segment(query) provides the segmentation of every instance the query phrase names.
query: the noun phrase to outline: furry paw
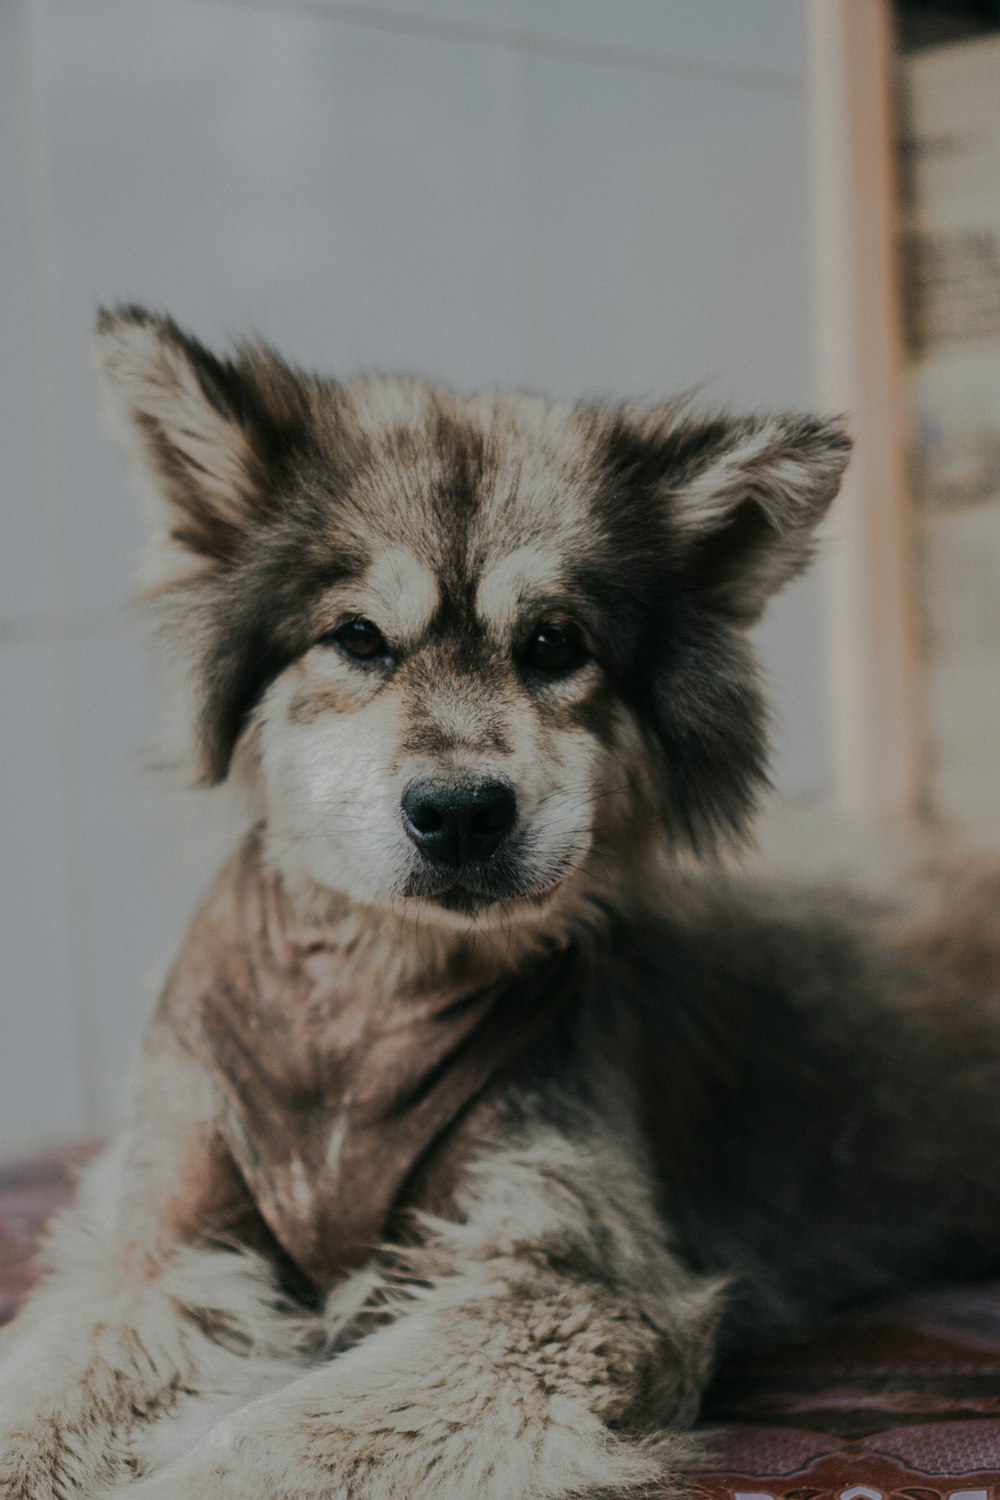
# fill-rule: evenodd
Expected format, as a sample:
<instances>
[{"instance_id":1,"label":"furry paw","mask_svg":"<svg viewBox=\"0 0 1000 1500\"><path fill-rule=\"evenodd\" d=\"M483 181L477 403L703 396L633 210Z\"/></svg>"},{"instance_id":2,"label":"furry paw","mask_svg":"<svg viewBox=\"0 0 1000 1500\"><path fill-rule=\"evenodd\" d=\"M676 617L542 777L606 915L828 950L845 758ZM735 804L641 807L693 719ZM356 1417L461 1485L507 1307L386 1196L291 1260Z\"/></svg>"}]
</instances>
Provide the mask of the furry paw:
<instances>
[{"instance_id":1,"label":"furry paw","mask_svg":"<svg viewBox=\"0 0 1000 1500\"><path fill-rule=\"evenodd\" d=\"M300 1431L254 1433L224 1422L188 1455L146 1478L116 1491L105 1500L275 1500L440 1500L569 1500L599 1500L675 1493L668 1480L694 1452L689 1439L682 1435L666 1436L661 1443L624 1443L609 1437L589 1452L571 1452L559 1444L501 1450L490 1434L403 1432L366 1423L350 1428L335 1417L325 1426L321 1447L314 1441L321 1414L312 1411Z\"/></svg>"},{"instance_id":2,"label":"furry paw","mask_svg":"<svg viewBox=\"0 0 1000 1500\"><path fill-rule=\"evenodd\" d=\"M64 1500L88 1497L122 1480L130 1470L126 1459L95 1444L86 1431L60 1422L55 1417L39 1415L18 1423L0 1427L0 1500Z\"/></svg>"}]
</instances>

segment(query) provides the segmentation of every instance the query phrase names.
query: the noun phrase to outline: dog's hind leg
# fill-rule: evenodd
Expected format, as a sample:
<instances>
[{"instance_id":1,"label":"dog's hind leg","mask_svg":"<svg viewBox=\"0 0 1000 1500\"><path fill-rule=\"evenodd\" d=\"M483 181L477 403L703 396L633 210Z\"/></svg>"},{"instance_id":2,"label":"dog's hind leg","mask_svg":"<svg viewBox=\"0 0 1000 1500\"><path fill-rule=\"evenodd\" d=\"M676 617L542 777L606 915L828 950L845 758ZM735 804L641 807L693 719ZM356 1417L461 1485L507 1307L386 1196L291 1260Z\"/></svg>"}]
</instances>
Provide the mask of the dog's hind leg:
<instances>
[{"instance_id":1,"label":"dog's hind leg","mask_svg":"<svg viewBox=\"0 0 1000 1500\"><path fill-rule=\"evenodd\" d=\"M129 1490L129 1500L249 1500L277 1494L286 1500L527 1500L640 1493L691 1457L692 1443L683 1430L692 1421L711 1366L721 1289L683 1271L667 1249L636 1160L596 1128L592 1139L572 1142L550 1127L538 1128L529 1141L483 1162L462 1224L433 1223L424 1247L402 1262L407 1277L396 1317L340 1356L220 1423L190 1454Z\"/></svg>"}]
</instances>

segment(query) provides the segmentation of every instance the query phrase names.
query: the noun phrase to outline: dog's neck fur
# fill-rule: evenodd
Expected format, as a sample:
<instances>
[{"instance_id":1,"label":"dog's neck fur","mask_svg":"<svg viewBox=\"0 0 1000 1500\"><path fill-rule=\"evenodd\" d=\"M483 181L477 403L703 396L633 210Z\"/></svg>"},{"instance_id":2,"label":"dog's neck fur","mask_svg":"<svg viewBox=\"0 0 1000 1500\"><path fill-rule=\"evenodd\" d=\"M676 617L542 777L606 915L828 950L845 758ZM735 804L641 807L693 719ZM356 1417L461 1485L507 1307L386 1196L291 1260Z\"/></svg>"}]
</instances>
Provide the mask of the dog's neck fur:
<instances>
[{"instance_id":1,"label":"dog's neck fur","mask_svg":"<svg viewBox=\"0 0 1000 1500\"><path fill-rule=\"evenodd\" d=\"M582 871L533 917L489 918L474 926L451 925L432 911L396 907L360 904L343 893L319 884L268 842L266 826L261 832L265 859L280 880L298 923L323 931L325 941L339 950L361 983L367 978L384 990L402 990L440 984L488 984L514 975L533 960L570 946L576 937L601 926L606 919L607 896Z\"/></svg>"},{"instance_id":2,"label":"dog's neck fur","mask_svg":"<svg viewBox=\"0 0 1000 1500\"><path fill-rule=\"evenodd\" d=\"M164 991L156 1021L205 1069L219 1102L223 1143L260 1216L290 1260L317 1288L324 1289L383 1237L398 1210L416 1205L442 1212L451 1201L456 1171L500 1103L495 1086L502 1075L533 1053L574 994L575 953L551 952L511 979L476 973L467 953L462 969L451 972L404 985L376 967L373 936L352 931L348 912L338 926L305 922L265 858L259 829L245 841L207 892Z\"/></svg>"}]
</instances>

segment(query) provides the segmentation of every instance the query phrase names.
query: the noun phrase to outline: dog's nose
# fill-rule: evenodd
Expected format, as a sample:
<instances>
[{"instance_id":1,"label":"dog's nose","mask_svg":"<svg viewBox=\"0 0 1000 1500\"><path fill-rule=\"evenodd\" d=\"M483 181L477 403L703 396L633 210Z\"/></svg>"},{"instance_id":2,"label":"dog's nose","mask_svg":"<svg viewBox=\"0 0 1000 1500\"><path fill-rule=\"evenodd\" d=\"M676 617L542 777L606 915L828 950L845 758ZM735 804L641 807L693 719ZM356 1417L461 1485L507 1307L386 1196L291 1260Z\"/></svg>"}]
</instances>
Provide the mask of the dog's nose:
<instances>
[{"instance_id":1,"label":"dog's nose","mask_svg":"<svg viewBox=\"0 0 1000 1500\"><path fill-rule=\"evenodd\" d=\"M516 821L516 798L513 789L501 781L459 785L417 779L406 788L401 801L403 822L408 836L424 856L433 862L457 867L490 858Z\"/></svg>"}]
</instances>

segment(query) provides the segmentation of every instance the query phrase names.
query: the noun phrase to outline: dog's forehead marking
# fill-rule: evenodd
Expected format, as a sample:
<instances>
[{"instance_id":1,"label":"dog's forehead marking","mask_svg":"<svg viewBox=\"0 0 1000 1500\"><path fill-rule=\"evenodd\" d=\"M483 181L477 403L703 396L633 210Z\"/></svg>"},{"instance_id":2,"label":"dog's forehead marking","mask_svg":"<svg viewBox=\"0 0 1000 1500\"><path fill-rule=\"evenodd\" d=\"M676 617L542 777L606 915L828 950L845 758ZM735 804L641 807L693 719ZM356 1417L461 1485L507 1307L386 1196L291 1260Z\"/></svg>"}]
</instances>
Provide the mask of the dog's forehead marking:
<instances>
[{"instance_id":1,"label":"dog's forehead marking","mask_svg":"<svg viewBox=\"0 0 1000 1500\"><path fill-rule=\"evenodd\" d=\"M486 625L499 632L508 631L517 619L522 601L527 597L544 594L558 587L562 575L564 560L561 550L549 543L540 541L524 545L488 564L479 580L476 597L476 611Z\"/></svg>"},{"instance_id":2,"label":"dog's forehead marking","mask_svg":"<svg viewBox=\"0 0 1000 1500\"><path fill-rule=\"evenodd\" d=\"M426 628L439 605L440 597L438 581L432 570L407 548L399 546L385 548L374 558L362 582L362 593L371 603L374 622L390 636L407 638L419 636Z\"/></svg>"}]
</instances>

